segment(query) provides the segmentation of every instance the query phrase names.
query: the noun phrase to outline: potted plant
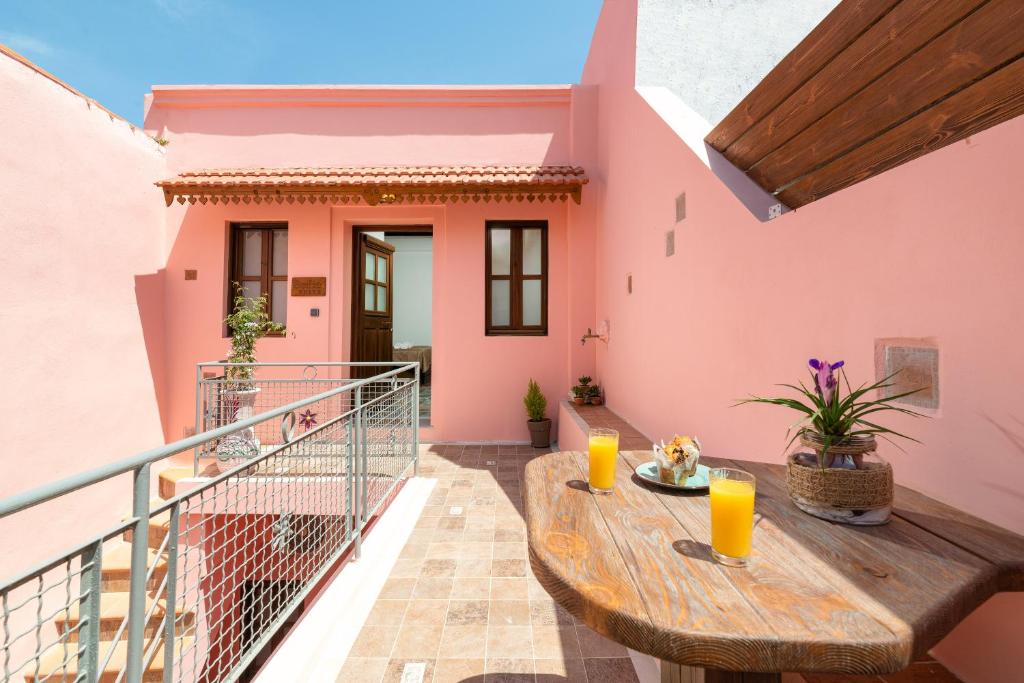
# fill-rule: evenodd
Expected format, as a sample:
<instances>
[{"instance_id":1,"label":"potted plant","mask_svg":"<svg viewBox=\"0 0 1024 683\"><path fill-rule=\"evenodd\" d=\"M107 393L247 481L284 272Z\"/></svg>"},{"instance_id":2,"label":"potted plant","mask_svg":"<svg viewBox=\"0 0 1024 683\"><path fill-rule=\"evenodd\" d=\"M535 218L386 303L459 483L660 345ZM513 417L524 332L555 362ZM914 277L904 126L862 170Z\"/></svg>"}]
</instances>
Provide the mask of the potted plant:
<instances>
[{"instance_id":1,"label":"potted plant","mask_svg":"<svg viewBox=\"0 0 1024 683\"><path fill-rule=\"evenodd\" d=\"M224 320L231 334L231 351L227 359L229 363L246 365L228 365L220 398L223 413L227 419L236 422L252 417L257 397L260 391L253 381L255 369L251 364L256 362L255 350L256 342L267 334L284 331L284 327L271 320L266 309L267 295L253 298L244 295L239 285L235 282L236 292L233 311ZM218 461L227 465L258 454L259 444L252 426L221 439L216 448Z\"/></svg>"},{"instance_id":2,"label":"potted plant","mask_svg":"<svg viewBox=\"0 0 1024 683\"><path fill-rule=\"evenodd\" d=\"M573 396L573 402L577 405L584 405L587 401L590 394L590 383L593 379L588 376L582 376L578 378L578 384L572 388Z\"/></svg>"},{"instance_id":3,"label":"potted plant","mask_svg":"<svg viewBox=\"0 0 1024 683\"><path fill-rule=\"evenodd\" d=\"M870 398L873 392L893 387L892 374L874 383L853 389L845 376L844 361L834 363L810 358L811 390L804 383L780 385L798 392L799 398L754 396L739 403L763 403L787 407L801 413L801 419L788 430L794 432L786 448L798 441L798 445L787 457L787 485L794 504L807 513L827 520L857 525L874 525L887 523L891 513L894 489L892 467L877 455L877 437L893 442L889 436L917 440L878 424L876 414L890 410L916 417L925 417L922 413L892 404L896 400L918 392L921 388L880 398ZM836 376L836 370L846 389L845 395Z\"/></svg>"},{"instance_id":4,"label":"potted plant","mask_svg":"<svg viewBox=\"0 0 1024 683\"><path fill-rule=\"evenodd\" d=\"M528 418L528 427L531 439L531 445L536 448L547 448L550 444L551 420L546 417L547 401L539 386L534 380L530 378L527 392L523 400Z\"/></svg>"},{"instance_id":5,"label":"potted plant","mask_svg":"<svg viewBox=\"0 0 1024 683\"><path fill-rule=\"evenodd\" d=\"M600 386L598 385L593 385L588 388L587 395L587 402L596 406L602 405L603 399Z\"/></svg>"}]
</instances>

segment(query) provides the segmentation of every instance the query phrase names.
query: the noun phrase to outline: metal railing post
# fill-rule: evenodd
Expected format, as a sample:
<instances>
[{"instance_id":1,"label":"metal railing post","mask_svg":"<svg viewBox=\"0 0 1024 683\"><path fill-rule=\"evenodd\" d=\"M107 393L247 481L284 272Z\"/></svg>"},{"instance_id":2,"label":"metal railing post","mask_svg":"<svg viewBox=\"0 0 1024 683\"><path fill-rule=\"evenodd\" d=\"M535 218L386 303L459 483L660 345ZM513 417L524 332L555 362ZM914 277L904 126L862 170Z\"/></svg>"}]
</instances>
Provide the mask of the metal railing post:
<instances>
[{"instance_id":1,"label":"metal railing post","mask_svg":"<svg viewBox=\"0 0 1024 683\"><path fill-rule=\"evenodd\" d=\"M196 369L195 402L195 417L194 434L200 434L201 417L201 413L204 408L202 398L202 364L197 364ZM194 450L194 475L198 476L199 470L200 448L198 444Z\"/></svg>"},{"instance_id":2,"label":"metal railing post","mask_svg":"<svg viewBox=\"0 0 1024 683\"><path fill-rule=\"evenodd\" d=\"M177 637L176 614L178 546L179 535L180 501L169 510L169 516L167 546L167 562L166 585L164 631L164 671L163 678L166 683L170 683L173 679L175 648Z\"/></svg>"},{"instance_id":3,"label":"metal railing post","mask_svg":"<svg viewBox=\"0 0 1024 683\"><path fill-rule=\"evenodd\" d=\"M354 523L353 530L355 534L354 547L354 558L358 560L361 556L362 513L363 509L361 502L362 459L361 454L364 447L362 428L362 386L356 388L354 398L354 405L355 411L353 415L354 426L353 431L353 457L354 461L353 476L353 497Z\"/></svg>"},{"instance_id":4,"label":"metal railing post","mask_svg":"<svg viewBox=\"0 0 1024 683\"><path fill-rule=\"evenodd\" d=\"M414 380L412 388L412 395L411 399L413 403L411 432L413 453L414 476L418 476L419 472L419 412L420 374L420 365L417 361L414 371Z\"/></svg>"},{"instance_id":5,"label":"metal railing post","mask_svg":"<svg viewBox=\"0 0 1024 683\"><path fill-rule=\"evenodd\" d=\"M133 492L133 515L136 519L133 527L130 571L126 676L128 682L142 681L144 648L148 543L150 480L150 464L146 463L135 470Z\"/></svg>"},{"instance_id":6,"label":"metal railing post","mask_svg":"<svg viewBox=\"0 0 1024 683\"><path fill-rule=\"evenodd\" d=\"M101 599L102 541L97 541L81 554L82 572L80 582L80 617L78 672L85 675L85 680L90 682L99 680L99 669L100 615Z\"/></svg>"}]
</instances>

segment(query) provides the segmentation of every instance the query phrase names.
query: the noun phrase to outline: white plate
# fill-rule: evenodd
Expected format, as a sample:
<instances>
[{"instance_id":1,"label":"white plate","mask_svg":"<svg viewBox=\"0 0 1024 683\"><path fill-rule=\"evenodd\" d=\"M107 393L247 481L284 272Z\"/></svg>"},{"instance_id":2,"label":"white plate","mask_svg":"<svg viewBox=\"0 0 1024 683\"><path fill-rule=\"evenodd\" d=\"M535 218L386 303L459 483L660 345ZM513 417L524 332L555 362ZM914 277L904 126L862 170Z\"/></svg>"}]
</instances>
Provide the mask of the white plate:
<instances>
[{"instance_id":1,"label":"white plate","mask_svg":"<svg viewBox=\"0 0 1024 683\"><path fill-rule=\"evenodd\" d=\"M698 464L694 475L688 478L684 484L678 485L664 482L660 479L657 461L649 461L638 466L635 470L636 475L646 481L665 488L690 491L703 490L709 488L709 468L703 464Z\"/></svg>"}]
</instances>

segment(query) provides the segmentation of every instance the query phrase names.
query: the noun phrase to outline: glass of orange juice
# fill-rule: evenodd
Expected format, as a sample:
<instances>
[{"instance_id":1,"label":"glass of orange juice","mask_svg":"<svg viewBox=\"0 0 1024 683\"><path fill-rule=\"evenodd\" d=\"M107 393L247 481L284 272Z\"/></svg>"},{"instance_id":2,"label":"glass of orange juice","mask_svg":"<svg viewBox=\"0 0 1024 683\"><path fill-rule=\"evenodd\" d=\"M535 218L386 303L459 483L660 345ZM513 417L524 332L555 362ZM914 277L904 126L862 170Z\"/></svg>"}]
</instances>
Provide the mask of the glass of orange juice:
<instances>
[{"instance_id":1,"label":"glass of orange juice","mask_svg":"<svg viewBox=\"0 0 1024 683\"><path fill-rule=\"evenodd\" d=\"M751 554L755 492L755 477L744 471L728 468L716 468L709 471L712 550L716 560L727 566L742 567L747 565Z\"/></svg>"},{"instance_id":2,"label":"glass of orange juice","mask_svg":"<svg viewBox=\"0 0 1024 683\"><path fill-rule=\"evenodd\" d=\"M589 490L595 494L608 494L612 492L614 486L619 436L618 432L612 429L600 428L590 428L588 444L589 448Z\"/></svg>"}]
</instances>

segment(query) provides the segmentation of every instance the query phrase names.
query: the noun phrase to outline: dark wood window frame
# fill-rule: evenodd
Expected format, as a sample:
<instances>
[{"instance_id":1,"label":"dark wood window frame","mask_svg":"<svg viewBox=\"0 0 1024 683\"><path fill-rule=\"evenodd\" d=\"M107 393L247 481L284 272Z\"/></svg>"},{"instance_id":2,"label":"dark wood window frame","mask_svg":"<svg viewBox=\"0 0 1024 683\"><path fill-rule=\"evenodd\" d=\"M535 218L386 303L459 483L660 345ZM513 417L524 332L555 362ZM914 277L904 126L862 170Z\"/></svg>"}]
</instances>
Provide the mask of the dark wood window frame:
<instances>
[{"instance_id":1,"label":"dark wood window frame","mask_svg":"<svg viewBox=\"0 0 1024 683\"><path fill-rule=\"evenodd\" d=\"M485 223L485 334L489 336L546 336L548 332L548 221L494 220ZM511 229L510 252L510 266L508 275L492 275L491 236L494 229ZM541 321L539 325L528 326L522 324L522 283L526 280L537 280L541 282ZM541 233L541 266L539 275L524 275L522 259L523 229L539 229ZM510 299L510 324L506 326L497 326L492 324L492 282L496 280L509 281Z\"/></svg>"},{"instance_id":2,"label":"dark wood window frame","mask_svg":"<svg viewBox=\"0 0 1024 683\"><path fill-rule=\"evenodd\" d=\"M236 292L234 283L246 281L260 283L260 292L267 295L267 308L268 314L273 311L273 282L285 282L286 297L288 296L287 289L288 276L287 271L282 275L273 275L273 234L275 230L288 230L288 222L231 222L229 226L229 252L227 294L227 312L233 311ZM243 246L240 233L249 230L261 231L262 242L260 275L242 275L242 252ZM268 336L283 336L284 333L272 333Z\"/></svg>"}]
</instances>

